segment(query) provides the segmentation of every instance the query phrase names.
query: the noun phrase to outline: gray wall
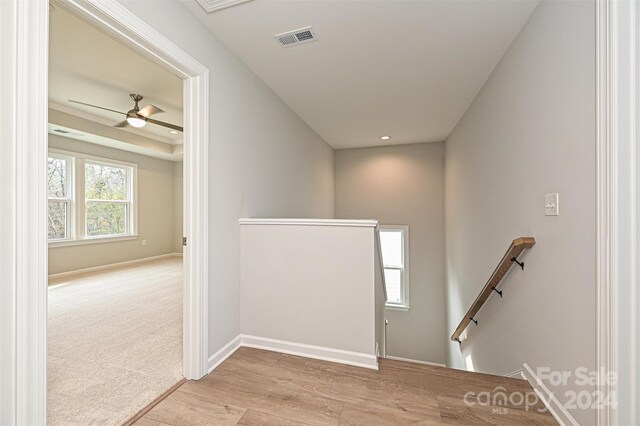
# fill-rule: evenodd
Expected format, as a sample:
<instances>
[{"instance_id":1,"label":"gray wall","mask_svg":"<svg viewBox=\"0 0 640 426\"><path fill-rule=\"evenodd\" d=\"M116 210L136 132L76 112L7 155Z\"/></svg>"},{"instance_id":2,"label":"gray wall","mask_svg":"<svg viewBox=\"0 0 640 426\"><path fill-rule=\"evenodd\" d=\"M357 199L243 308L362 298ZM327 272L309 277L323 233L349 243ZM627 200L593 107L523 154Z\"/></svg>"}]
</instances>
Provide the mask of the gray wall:
<instances>
[{"instance_id":1,"label":"gray wall","mask_svg":"<svg viewBox=\"0 0 640 426\"><path fill-rule=\"evenodd\" d=\"M155 158L49 134L49 147L90 155L134 163L138 165L138 230L139 238L135 240L49 248L49 274L53 274L165 254L176 252L176 227L182 228L182 216L177 217L175 211L181 209L181 199L181 189L177 195L174 170L175 162ZM142 246L142 240L146 240L148 245Z\"/></svg>"},{"instance_id":2,"label":"gray wall","mask_svg":"<svg viewBox=\"0 0 640 426\"><path fill-rule=\"evenodd\" d=\"M337 218L367 218L378 219L381 224L403 224L409 226L410 300L411 308L408 312L385 310L389 322L387 329L387 355L438 363L445 363L445 292L444 267L444 143L429 143L368 148L337 150L335 154L335 210Z\"/></svg>"},{"instance_id":3,"label":"gray wall","mask_svg":"<svg viewBox=\"0 0 640 426\"><path fill-rule=\"evenodd\" d=\"M333 217L333 150L209 31L178 1L154 2L151 8L148 2L133 0L121 0L122 4L163 35L184 50L210 70L210 224L209 353L213 354L240 333L240 240L238 218L243 217Z\"/></svg>"},{"instance_id":4,"label":"gray wall","mask_svg":"<svg viewBox=\"0 0 640 426\"><path fill-rule=\"evenodd\" d=\"M371 226L347 226L328 223L322 225L288 224L242 224L241 229L241 254L242 334L283 341L329 348L327 356L368 365L377 365L376 350L377 325L383 322L382 316L376 317L376 295L382 293L382 286L375 287L375 276L381 272L375 269L375 228ZM335 354L333 350L354 352L360 355Z\"/></svg>"},{"instance_id":5,"label":"gray wall","mask_svg":"<svg viewBox=\"0 0 640 426\"><path fill-rule=\"evenodd\" d=\"M534 369L541 367L571 371L580 365L593 370L595 363L595 9L593 1L542 1L446 142L446 251L448 330L451 334L499 261L513 238L521 236L534 236L538 244L524 254L525 270L512 269L503 283L504 299L492 297L478 315L479 327L469 326L467 339L460 345L450 342L448 346L448 366L463 368L465 358L470 355L477 371L505 374L518 369L526 362ZM560 192L560 217L544 217L544 193ZM566 402L564 391L568 389L594 391L591 387L553 386L547 384L561 402ZM578 411L572 413L581 424L594 423L593 412Z\"/></svg>"}]
</instances>

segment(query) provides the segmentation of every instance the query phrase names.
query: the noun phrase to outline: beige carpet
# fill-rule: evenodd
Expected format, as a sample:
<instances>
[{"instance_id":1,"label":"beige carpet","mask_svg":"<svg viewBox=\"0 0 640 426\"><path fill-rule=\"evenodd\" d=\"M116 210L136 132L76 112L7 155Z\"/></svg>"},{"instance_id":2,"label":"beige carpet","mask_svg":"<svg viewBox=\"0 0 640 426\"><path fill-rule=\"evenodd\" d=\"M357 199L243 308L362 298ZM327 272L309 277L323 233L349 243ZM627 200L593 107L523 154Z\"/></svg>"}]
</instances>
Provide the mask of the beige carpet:
<instances>
[{"instance_id":1,"label":"beige carpet","mask_svg":"<svg viewBox=\"0 0 640 426\"><path fill-rule=\"evenodd\" d=\"M121 425L182 378L182 258L169 258L124 268L85 275L50 283L48 306L48 423L52 425Z\"/></svg>"}]
</instances>

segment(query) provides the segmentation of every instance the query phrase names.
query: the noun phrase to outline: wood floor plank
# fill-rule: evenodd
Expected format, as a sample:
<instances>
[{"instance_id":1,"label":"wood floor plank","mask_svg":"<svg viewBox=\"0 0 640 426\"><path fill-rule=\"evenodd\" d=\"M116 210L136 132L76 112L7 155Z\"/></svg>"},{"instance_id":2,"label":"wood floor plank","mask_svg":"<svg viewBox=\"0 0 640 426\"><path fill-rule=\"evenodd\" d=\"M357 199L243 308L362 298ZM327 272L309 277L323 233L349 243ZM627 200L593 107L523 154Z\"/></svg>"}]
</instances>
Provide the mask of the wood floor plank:
<instances>
[{"instance_id":1,"label":"wood floor plank","mask_svg":"<svg viewBox=\"0 0 640 426\"><path fill-rule=\"evenodd\" d=\"M289 380L276 377L268 377L248 371L240 371L232 373L225 371L214 371L201 381L198 385L189 383L188 391L203 394L212 399L221 402L235 405L309 424L337 424L342 407L343 402L338 400L324 397L316 393L308 392L288 386Z\"/></svg>"},{"instance_id":2,"label":"wood floor plank","mask_svg":"<svg viewBox=\"0 0 640 426\"><path fill-rule=\"evenodd\" d=\"M264 426L308 426L304 423L303 423L268 414L253 410L247 410L247 411L236 425L243 426L257 426L255 425Z\"/></svg>"},{"instance_id":3,"label":"wood floor plank","mask_svg":"<svg viewBox=\"0 0 640 426\"><path fill-rule=\"evenodd\" d=\"M294 425L379 425L412 424L425 426L432 425L508 424L531 425L552 425L557 424L548 412L539 412L540 405L528 408L512 404L503 406L488 405L479 399L465 399L466 392L521 392L532 391L527 382L487 375L481 375L435 367L403 363L382 361L378 371L249 348L240 348L214 371L199 381L188 381L169 397L152 409L144 418L172 425L187 424Z\"/></svg>"},{"instance_id":4,"label":"wood floor plank","mask_svg":"<svg viewBox=\"0 0 640 426\"><path fill-rule=\"evenodd\" d=\"M441 409L441 417L445 423L460 425L483 425L488 424L500 426L510 426L514 425L531 426L543 426L558 425L555 420L548 412L540 413L534 410L528 411L512 409L505 407L490 405L477 405L470 406L458 398L442 397L438 397Z\"/></svg>"},{"instance_id":5,"label":"wood floor plank","mask_svg":"<svg viewBox=\"0 0 640 426\"><path fill-rule=\"evenodd\" d=\"M135 421L133 424L137 426L170 426L165 423L160 422L156 420L151 419L144 416Z\"/></svg>"},{"instance_id":6,"label":"wood floor plank","mask_svg":"<svg viewBox=\"0 0 640 426\"><path fill-rule=\"evenodd\" d=\"M504 386L509 386L515 388L528 388L529 384L525 380L482 373L468 371L450 368L413 363L387 359L380 359L379 363L382 369L402 370L407 371L411 374L418 372L433 375L438 375L450 378L457 378L462 380L474 382L489 383Z\"/></svg>"},{"instance_id":7,"label":"wood floor plank","mask_svg":"<svg viewBox=\"0 0 640 426\"><path fill-rule=\"evenodd\" d=\"M417 425L423 420L420 417L407 412L402 413L386 410L370 405L359 405L345 404L339 423L340 426L370 426L401 425Z\"/></svg>"},{"instance_id":8,"label":"wood floor plank","mask_svg":"<svg viewBox=\"0 0 640 426\"><path fill-rule=\"evenodd\" d=\"M247 409L228 404L218 403L205 395L186 392L179 388L148 412L144 417L170 425L235 425L245 413Z\"/></svg>"}]
</instances>

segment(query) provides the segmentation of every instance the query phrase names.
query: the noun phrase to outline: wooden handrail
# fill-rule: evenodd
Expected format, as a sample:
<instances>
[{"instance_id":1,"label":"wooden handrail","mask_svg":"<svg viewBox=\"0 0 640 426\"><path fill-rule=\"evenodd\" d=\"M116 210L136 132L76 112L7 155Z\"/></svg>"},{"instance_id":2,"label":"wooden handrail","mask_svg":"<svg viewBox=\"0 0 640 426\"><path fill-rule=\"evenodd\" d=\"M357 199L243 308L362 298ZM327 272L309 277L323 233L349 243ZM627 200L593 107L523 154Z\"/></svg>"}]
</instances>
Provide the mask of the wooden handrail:
<instances>
[{"instance_id":1,"label":"wooden handrail","mask_svg":"<svg viewBox=\"0 0 640 426\"><path fill-rule=\"evenodd\" d=\"M534 237L521 237L514 240L491 276L474 302L465 315L452 335L450 340L459 341L459 337L469 324L474 321L475 316L494 290L498 285L508 271L516 261L518 257L524 249L528 249L534 246L536 242Z\"/></svg>"}]
</instances>

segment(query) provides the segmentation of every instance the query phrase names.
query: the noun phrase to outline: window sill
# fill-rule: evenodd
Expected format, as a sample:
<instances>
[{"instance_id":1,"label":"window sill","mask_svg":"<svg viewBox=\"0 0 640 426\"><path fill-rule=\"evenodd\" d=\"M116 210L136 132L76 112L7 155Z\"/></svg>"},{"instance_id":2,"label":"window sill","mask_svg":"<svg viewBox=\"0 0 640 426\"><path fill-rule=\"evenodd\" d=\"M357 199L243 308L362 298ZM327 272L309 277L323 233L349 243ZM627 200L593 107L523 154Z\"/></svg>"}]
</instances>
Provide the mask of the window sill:
<instances>
[{"instance_id":1,"label":"window sill","mask_svg":"<svg viewBox=\"0 0 640 426\"><path fill-rule=\"evenodd\" d=\"M73 240L53 241L48 243L49 248L54 248L72 246L83 245L96 244L118 242L135 240L139 239L137 234L131 234L133 235L115 236L92 238Z\"/></svg>"},{"instance_id":2,"label":"window sill","mask_svg":"<svg viewBox=\"0 0 640 426\"><path fill-rule=\"evenodd\" d=\"M386 310L399 311L407 312L410 310L410 306L406 305L386 304L385 307Z\"/></svg>"}]
</instances>

